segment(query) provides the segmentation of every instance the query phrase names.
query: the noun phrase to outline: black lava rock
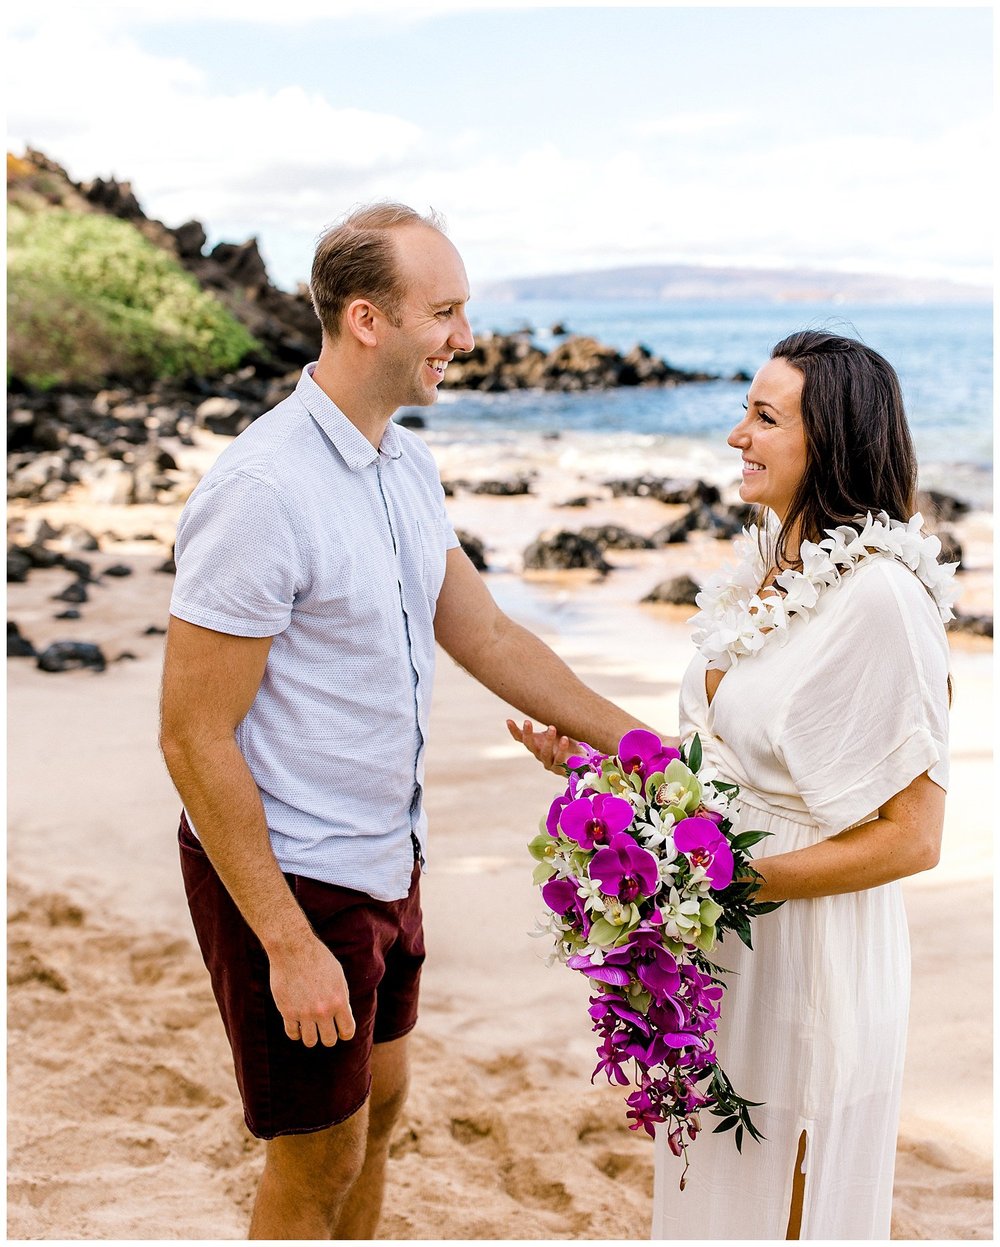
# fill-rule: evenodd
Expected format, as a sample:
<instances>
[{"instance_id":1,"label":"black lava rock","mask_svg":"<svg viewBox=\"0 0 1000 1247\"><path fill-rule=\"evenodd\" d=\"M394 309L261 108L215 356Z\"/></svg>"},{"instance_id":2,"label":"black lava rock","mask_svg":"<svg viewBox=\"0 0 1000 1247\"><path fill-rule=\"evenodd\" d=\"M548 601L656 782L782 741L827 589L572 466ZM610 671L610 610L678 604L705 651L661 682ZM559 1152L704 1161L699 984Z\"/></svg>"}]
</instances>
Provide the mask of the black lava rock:
<instances>
[{"instance_id":1,"label":"black lava rock","mask_svg":"<svg viewBox=\"0 0 1000 1247\"><path fill-rule=\"evenodd\" d=\"M519 477L512 480L489 480L468 484L469 491L478 495L500 496L505 497L527 495L531 493L531 483L529 479L524 477Z\"/></svg>"},{"instance_id":2,"label":"black lava rock","mask_svg":"<svg viewBox=\"0 0 1000 1247\"><path fill-rule=\"evenodd\" d=\"M59 641L51 644L38 656L37 664L40 669L49 672L63 672L80 668L89 668L102 673L106 666L106 659L101 649L96 644L76 641Z\"/></svg>"},{"instance_id":3,"label":"black lava rock","mask_svg":"<svg viewBox=\"0 0 1000 1247\"><path fill-rule=\"evenodd\" d=\"M713 506L721 501L721 494L717 487L701 480L678 480L647 475L603 482L611 489L613 497L651 497L665 504L680 504Z\"/></svg>"},{"instance_id":4,"label":"black lava rock","mask_svg":"<svg viewBox=\"0 0 1000 1247\"><path fill-rule=\"evenodd\" d=\"M103 574L107 576L118 578L126 577L132 575L132 568L123 564L116 564L109 567L105 568Z\"/></svg>"},{"instance_id":5,"label":"black lava rock","mask_svg":"<svg viewBox=\"0 0 1000 1247\"><path fill-rule=\"evenodd\" d=\"M14 547L7 551L7 583L22 583L26 581L33 565L30 559L21 549Z\"/></svg>"},{"instance_id":6,"label":"black lava rock","mask_svg":"<svg viewBox=\"0 0 1000 1247\"><path fill-rule=\"evenodd\" d=\"M30 560L33 567L46 569L56 566L64 566L66 556L50 549L41 542L36 542L22 548L22 553Z\"/></svg>"},{"instance_id":7,"label":"black lava rock","mask_svg":"<svg viewBox=\"0 0 1000 1247\"><path fill-rule=\"evenodd\" d=\"M580 536L597 544L602 550L613 549L622 549L629 550L654 548L653 541L619 525L608 524L599 526L586 527L580 530Z\"/></svg>"},{"instance_id":8,"label":"black lava rock","mask_svg":"<svg viewBox=\"0 0 1000 1247\"><path fill-rule=\"evenodd\" d=\"M86 586L83 581L78 580L72 582L64 589L60 593L53 595L53 600L64 601L70 603L84 603L88 601L89 597Z\"/></svg>"},{"instance_id":9,"label":"black lava rock","mask_svg":"<svg viewBox=\"0 0 1000 1247\"><path fill-rule=\"evenodd\" d=\"M485 548L482 540L460 529L455 530L463 549L477 571L484 572L488 570L485 554Z\"/></svg>"},{"instance_id":10,"label":"black lava rock","mask_svg":"<svg viewBox=\"0 0 1000 1247\"><path fill-rule=\"evenodd\" d=\"M95 579L93 573L92 565L85 560L67 557L62 557L60 560L62 566L73 573L82 583L91 583Z\"/></svg>"},{"instance_id":11,"label":"black lava rock","mask_svg":"<svg viewBox=\"0 0 1000 1247\"><path fill-rule=\"evenodd\" d=\"M989 615L982 615L978 616L962 614L957 614L953 620L949 621L946 627L949 632L957 632L993 638L993 617Z\"/></svg>"},{"instance_id":12,"label":"black lava rock","mask_svg":"<svg viewBox=\"0 0 1000 1247\"><path fill-rule=\"evenodd\" d=\"M544 534L526 548L523 557L525 570L548 570L593 569L605 574L613 568L604 558L603 553L597 543L568 530L561 530L551 534Z\"/></svg>"},{"instance_id":13,"label":"black lava rock","mask_svg":"<svg viewBox=\"0 0 1000 1247\"><path fill-rule=\"evenodd\" d=\"M658 584L649 594L640 599L645 603L663 603L673 605L695 606L695 599L700 587L689 575L683 575Z\"/></svg>"},{"instance_id":14,"label":"black lava rock","mask_svg":"<svg viewBox=\"0 0 1000 1247\"><path fill-rule=\"evenodd\" d=\"M19 626L13 621L7 620L7 657L37 657L37 652L32 643L20 633Z\"/></svg>"},{"instance_id":15,"label":"black lava rock","mask_svg":"<svg viewBox=\"0 0 1000 1247\"><path fill-rule=\"evenodd\" d=\"M938 557L939 562L950 563L957 562L959 567L955 570L962 570L964 552L960 542L950 529L942 528L936 534L941 542L941 551Z\"/></svg>"},{"instance_id":16,"label":"black lava rock","mask_svg":"<svg viewBox=\"0 0 1000 1247\"><path fill-rule=\"evenodd\" d=\"M924 490L917 493L917 507L926 520L939 523L950 523L968 513L970 509L969 504L954 496L938 490Z\"/></svg>"},{"instance_id":17,"label":"black lava rock","mask_svg":"<svg viewBox=\"0 0 1000 1247\"><path fill-rule=\"evenodd\" d=\"M55 615L54 618L58 620L77 620L81 618L83 614L77 609L72 607Z\"/></svg>"}]
</instances>

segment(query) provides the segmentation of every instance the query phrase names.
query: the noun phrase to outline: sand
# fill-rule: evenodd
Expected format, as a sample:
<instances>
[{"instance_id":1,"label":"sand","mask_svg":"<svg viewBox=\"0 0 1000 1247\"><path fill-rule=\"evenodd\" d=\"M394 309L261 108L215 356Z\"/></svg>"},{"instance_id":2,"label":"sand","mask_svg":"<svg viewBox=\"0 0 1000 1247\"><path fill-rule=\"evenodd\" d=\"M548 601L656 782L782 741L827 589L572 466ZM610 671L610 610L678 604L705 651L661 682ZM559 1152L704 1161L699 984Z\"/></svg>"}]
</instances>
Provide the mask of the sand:
<instances>
[{"instance_id":1,"label":"sand","mask_svg":"<svg viewBox=\"0 0 1000 1247\"><path fill-rule=\"evenodd\" d=\"M156 571L166 552L177 508L99 508L80 498L42 509L54 524L73 519L121 538L91 557L96 568L127 561L134 575L95 586L80 622L53 621L66 571L37 572L9 591L9 614L36 644L70 638L98 641L113 661L105 673L43 674L28 660L8 661L9 735L9 1235L45 1239L222 1239L243 1237L263 1149L244 1129L227 1046L190 927L176 863L177 800L155 749L156 705L162 638L144 629L165 623L172 577ZM650 1141L627 1130L619 1091L588 1082L593 1063L584 984L564 969L545 967L543 945L528 935L540 910L524 846L556 785L505 737L505 708L442 655L433 711L427 794L432 856L423 887L429 953L410 1098L394 1139L381 1237L397 1239L641 1239L648 1235L652 1178ZM992 1238L990 815L992 644L954 638L953 777L941 865L904 884L913 945L914 983L893 1218L894 1239ZM493 568L488 581L505 609L547 638L589 682L667 732L676 727L676 685L687 655L686 608L640 607L637 599L667 574L703 570L728 556L726 544L705 539L663 551L611 553L617 570L601 582L587 573L521 577L517 552L546 525L615 522L649 533L672 513L648 500L603 500L582 511L553 508L580 483L542 473L536 498L489 499L460 493L450 504L455 522L487 539ZM971 563L963 610L990 609L989 516L973 515L962 527ZM152 531L161 542L133 540Z\"/></svg>"}]
</instances>

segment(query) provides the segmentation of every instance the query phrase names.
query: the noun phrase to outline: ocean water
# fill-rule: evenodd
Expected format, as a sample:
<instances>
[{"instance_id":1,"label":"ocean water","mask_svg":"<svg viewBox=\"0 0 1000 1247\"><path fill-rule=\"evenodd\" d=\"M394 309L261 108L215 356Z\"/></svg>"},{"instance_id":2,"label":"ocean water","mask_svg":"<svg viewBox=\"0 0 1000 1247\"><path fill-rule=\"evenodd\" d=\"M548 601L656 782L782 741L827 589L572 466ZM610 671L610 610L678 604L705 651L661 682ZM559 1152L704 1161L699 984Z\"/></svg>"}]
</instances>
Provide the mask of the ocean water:
<instances>
[{"instance_id":1,"label":"ocean water","mask_svg":"<svg viewBox=\"0 0 1000 1247\"><path fill-rule=\"evenodd\" d=\"M992 310L989 306L850 306L846 305L542 301L489 303L472 300L468 310L475 333L533 328L537 344L546 350L557 342L549 328L559 322L571 332L590 335L624 352L641 342L675 366L729 375L755 372L777 340L799 328L825 328L859 338L886 356L899 374L925 486L949 489L984 509L992 506L993 405ZM625 389L577 394L518 392L496 395L444 390L436 407L422 412L429 423L428 441L475 447L479 459L493 447L503 459L520 449L526 460L559 452L577 471L604 471L607 476L645 470L676 474L699 474L724 486L738 479L738 461L724 438L741 416L746 382L717 381L665 389Z\"/></svg>"}]
</instances>

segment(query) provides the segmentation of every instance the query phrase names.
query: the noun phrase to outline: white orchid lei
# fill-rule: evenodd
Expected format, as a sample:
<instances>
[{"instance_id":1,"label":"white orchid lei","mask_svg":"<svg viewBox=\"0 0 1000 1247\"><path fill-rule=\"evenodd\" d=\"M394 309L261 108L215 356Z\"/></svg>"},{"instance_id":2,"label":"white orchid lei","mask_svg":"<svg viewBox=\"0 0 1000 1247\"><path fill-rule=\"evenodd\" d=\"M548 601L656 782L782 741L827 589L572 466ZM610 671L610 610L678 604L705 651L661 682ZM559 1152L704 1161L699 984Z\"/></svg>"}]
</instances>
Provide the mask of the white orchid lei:
<instances>
[{"instance_id":1,"label":"white orchid lei","mask_svg":"<svg viewBox=\"0 0 1000 1247\"><path fill-rule=\"evenodd\" d=\"M923 516L918 512L905 523L891 518L883 511L873 518L871 512L855 526L843 525L826 531L828 536L817 543L802 541L800 548L801 570L786 569L776 577L777 588L759 589L766 570L758 541L758 529L754 525L737 540L736 547L743 557L740 563L709 575L695 599L700 611L692 618L694 644L706 658L708 667L725 671L738 659L757 653L764 645L776 638L780 644L787 640L791 619L808 617L823 592L872 558L894 557L915 573L933 597L943 623L955 617L951 608L958 594L953 579L958 563L938 563L942 543L937 536L922 534Z\"/></svg>"}]
</instances>

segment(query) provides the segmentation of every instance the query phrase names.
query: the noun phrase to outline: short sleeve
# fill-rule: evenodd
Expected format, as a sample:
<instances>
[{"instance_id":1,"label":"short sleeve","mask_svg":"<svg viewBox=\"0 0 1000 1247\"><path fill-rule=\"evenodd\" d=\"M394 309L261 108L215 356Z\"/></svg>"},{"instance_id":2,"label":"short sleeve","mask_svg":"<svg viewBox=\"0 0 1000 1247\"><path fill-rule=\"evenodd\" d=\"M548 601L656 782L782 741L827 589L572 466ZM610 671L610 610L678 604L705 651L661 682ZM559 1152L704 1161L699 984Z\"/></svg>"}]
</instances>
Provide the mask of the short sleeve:
<instances>
[{"instance_id":1,"label":"short sleeve","mask_svg":"<svg viewBox=\"0 0 1000 1247\"><path fill-rule=\"evenodd\" d=\"M926 589L909 570L894 561L880 558L862 567L835 592L832 611L804 626L818 626L816 653L792 689L775 729L774 745L805 805L819 826L833 834L868 817L925 771L943 789L948 784L948 644L938 613Z\"/></svg>"},{"instance_id":2,"label":"short sleeve","mask_svg":"<svg viewBox=\"0 0 1000 1247\"><path fill-rule=\"evenodd\" d=\"M177 573L169 611L177 617L200 626L238 636L257 637L274 636L288 628L296 595L303 589L308 567L308 549L297 531L286 503L271 485L245 473L233 473L216 481L206 480L188 501L178 526L175 554Z\"/></svg>"}]
</instances>

